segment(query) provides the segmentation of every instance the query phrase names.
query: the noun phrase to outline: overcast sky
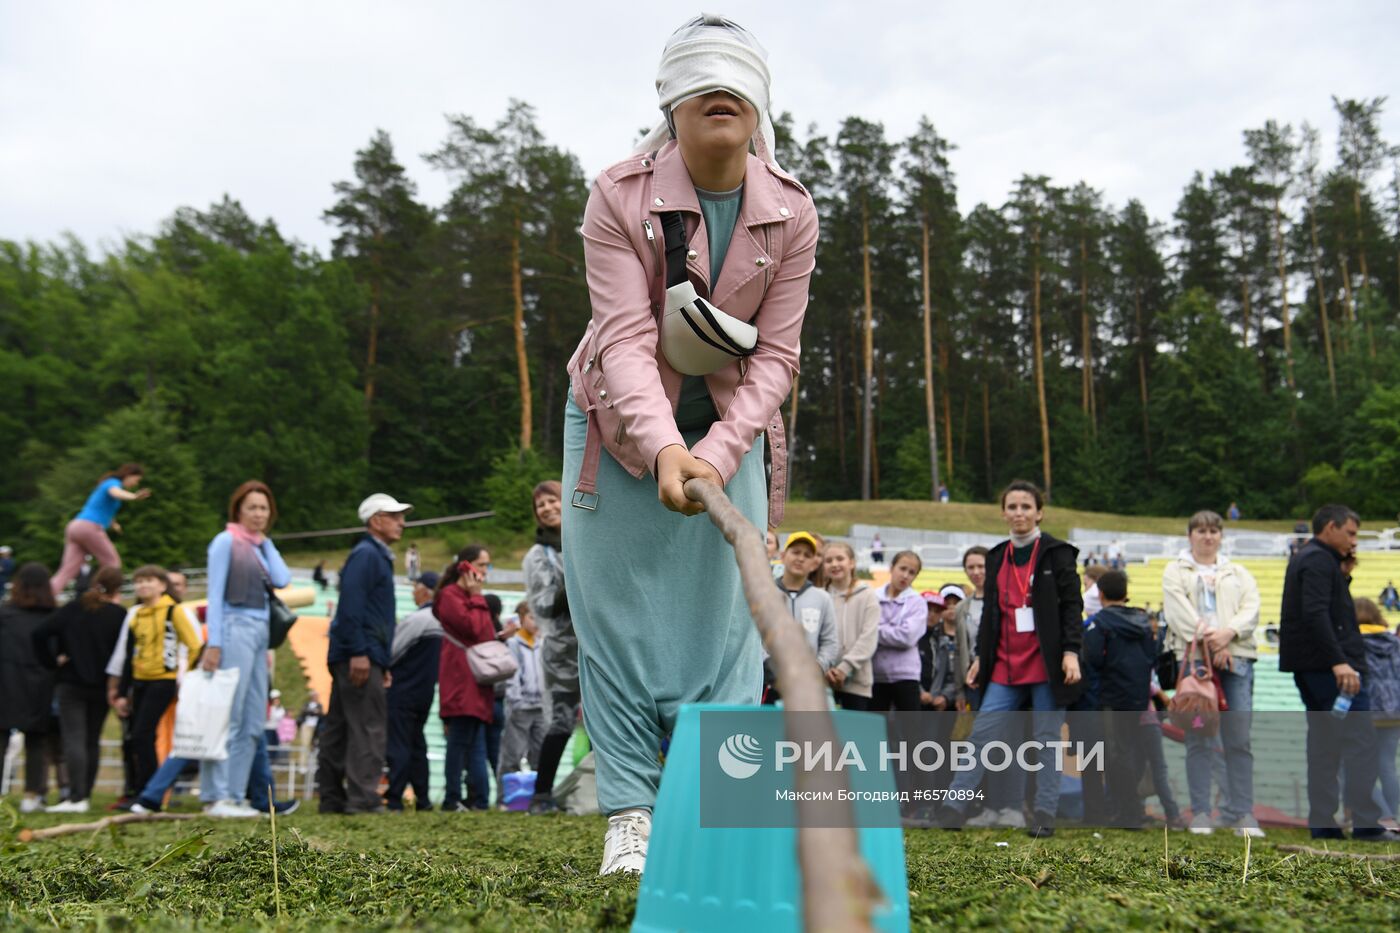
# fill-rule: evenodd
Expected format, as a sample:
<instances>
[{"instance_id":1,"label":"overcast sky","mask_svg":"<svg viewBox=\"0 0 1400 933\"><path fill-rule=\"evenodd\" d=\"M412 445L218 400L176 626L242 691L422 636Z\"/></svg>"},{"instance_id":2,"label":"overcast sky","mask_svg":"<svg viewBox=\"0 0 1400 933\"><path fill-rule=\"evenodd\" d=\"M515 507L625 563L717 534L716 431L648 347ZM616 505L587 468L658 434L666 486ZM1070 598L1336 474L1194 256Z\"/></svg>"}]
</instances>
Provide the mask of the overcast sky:
<instances>
[{"instance_id":1,"label":"overcast sky","mask_svg":"<svg viewBox=\"0 0 1400 933\"><path fill-rule=\"evenodd\" d=\"M533 104L548 140L577 154L589 176L626 153L637 129L657 118L653 80L661 47L672 30L702 7L670 0L489 2L263 2L35 2L0 0L0 238L49 240L68 230L92 244L149 231L181 204L203 207L228 192L259 219L272 217L285 234L325 249L333 235L320 216L332 202L332 182L350 177L353 158L377 127L386 129L428 204L441 204L448 184L419 158L443 139L446 113L464 113L493 124L513 96ZM1329 163L1336 140L1330 97L1394 96L1382 125L1389 141L1400 142L1400 3L1237 2L1163 3L857 2L772 0L713 7L750 28L770 51L774 106L831 134L848 114L883 122L891 139L907 137L923 113L959 147L953 158L964 211L980 201L1000 204L1021 173L1047 174L1062 185L1085 179L1116 205L1138 196L1157 218L1167 219L1192 171L1223 168L1244 160L1240 132L1270 119L1321 126Z\"/></svg>"}]
</instances>

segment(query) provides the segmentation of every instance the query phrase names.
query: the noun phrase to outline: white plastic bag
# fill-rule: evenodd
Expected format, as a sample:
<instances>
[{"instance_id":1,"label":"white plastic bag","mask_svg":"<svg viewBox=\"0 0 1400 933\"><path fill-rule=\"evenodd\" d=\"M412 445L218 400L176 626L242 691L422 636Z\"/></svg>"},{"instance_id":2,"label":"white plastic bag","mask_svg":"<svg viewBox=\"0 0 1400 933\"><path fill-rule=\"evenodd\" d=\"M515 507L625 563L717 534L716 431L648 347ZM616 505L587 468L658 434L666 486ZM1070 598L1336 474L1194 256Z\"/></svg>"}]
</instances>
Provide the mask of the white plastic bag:
<instances>
[{"instance_id":1,"label":"white plastic bag","mask_svg":"<svg viewBox=\"0 0 1400 933\"><path fill-rule=\"evenodd\" d=\"M184 677L179 690L173 744L171 754L182 758L200 760L226 760L228 753L228 744L231 709L240 674L238 668L229 668L210 673L199 670L191 671Z\"/></svg>"}]
</instances>

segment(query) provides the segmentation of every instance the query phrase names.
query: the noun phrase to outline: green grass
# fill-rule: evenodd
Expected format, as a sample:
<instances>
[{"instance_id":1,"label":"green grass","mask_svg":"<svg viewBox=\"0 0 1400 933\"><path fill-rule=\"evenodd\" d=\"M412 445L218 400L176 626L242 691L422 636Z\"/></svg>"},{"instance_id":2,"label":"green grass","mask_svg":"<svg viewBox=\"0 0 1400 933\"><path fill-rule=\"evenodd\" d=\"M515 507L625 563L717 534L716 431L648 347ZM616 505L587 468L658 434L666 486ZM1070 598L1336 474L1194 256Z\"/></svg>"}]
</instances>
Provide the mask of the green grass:
<instances>
[{"instance_id":1,"label":"green grass","mask_svg":"<svg viewBox=\"0 0 1400 933\"><path fill-rule=\"evenodd\" d=\"M596 876L604 825L601 818L529 817L518 814L411 814L341 818L299 813L279 821L278 861L283 915L278 921L272 881L271 839L267 822L196 821L123 827L116 831L7 846L0 860L0 924L8 928L60 925L99 929L271 928L309 931L329 928L531 930L625 929L635 909L636 882ZM1170 878L1166 877L1162 834L1063 830L1052 840L1034 841L1011 831L912 831L905 835L914 929L1394 929L1400 922L1400 865L1280 854L1274 844L1305 841L1304 833L1275 831L1252 846L1250 880L1242 885L1244 842L1232 836L1196 837L1174 832L1170 838ZM150 869L168 846L207 829L209 846L201 856L176 857ZM27 818L32 826L53 825L56 816Z\"/></svg>"}]
</instances>

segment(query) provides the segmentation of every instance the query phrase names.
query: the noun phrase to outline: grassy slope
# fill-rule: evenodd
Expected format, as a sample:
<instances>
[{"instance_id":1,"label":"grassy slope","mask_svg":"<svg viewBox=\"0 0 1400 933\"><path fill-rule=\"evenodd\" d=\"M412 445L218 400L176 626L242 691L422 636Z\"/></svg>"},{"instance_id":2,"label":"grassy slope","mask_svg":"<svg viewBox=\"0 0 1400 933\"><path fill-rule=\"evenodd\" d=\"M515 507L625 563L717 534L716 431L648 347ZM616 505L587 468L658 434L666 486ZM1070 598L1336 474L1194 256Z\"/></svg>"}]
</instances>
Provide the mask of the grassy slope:
<instances>
[{"instance_id":1,"label":"grassy slope","mask_svg":"<svg viewBox=\"0 0 1400 933\"><path fill-rule=\"evenodd\" d=\"M9 848L0 863L0 926L57 925L119 928L124 920L149 928L227 927L534 930L625 929L635 908L635 882L595 877L604 826L602 819L484 813L338 818L299 813L279 822L279 863L284 921L276 923L268 823L204 822L134 826L112 834L82 835ZM1242 887L1243 845L1237 837L1171 835L1171 879L1165 878L1162 834L1071 830L1037 843L1020 833L912 831L906 835L910 895L915 929L1200 929L1395 929L1400 920L1400 865L1298 857L1285 860L1273 844L1303 841L1302 834L1277 832L1252 847L1251 878ZM212 830L206 855L147 869L167 845L202 829ZM56 823L56 817L38 817L33 825Z\"/></svg>"}]
</instances>

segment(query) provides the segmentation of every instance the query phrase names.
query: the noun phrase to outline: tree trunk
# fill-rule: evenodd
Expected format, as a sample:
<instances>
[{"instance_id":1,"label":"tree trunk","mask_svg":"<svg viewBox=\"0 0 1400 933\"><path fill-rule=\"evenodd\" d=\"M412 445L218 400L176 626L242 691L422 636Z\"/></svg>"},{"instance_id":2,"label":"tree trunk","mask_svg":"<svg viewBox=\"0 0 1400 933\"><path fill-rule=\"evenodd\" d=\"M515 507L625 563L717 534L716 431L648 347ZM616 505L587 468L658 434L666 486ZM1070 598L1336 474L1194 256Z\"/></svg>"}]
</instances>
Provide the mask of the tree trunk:
<instances>
[{"instance_id":1,"label":"tree trunk","mask_svg":"<svg viewBox=\"0 0 1400 933\"><path fill-rule=\"evenodd\" d=\"M842 360L844 355L838 341L834 355L834 364L835 378L833 395L836 419L836 430L838 446L838 458L843 488L848 478L847 465L847 447L844 417L844 409L845 401L840 387L844 386Z\"/></svg>"},{"instance_id":2,"label":"tree trunk","mask_svg":"<svg viewBox=\"0 0 1400 933\"><path fill-rule=\"evenodd\" d=\"M953 448L954 434L951 419L951 394L948 383L945 379L945 386L942 398L944 425L943 443L945 458L945 469L943 477L945 485L953 479Z\"/></svg>"},{"instance_id":3,"label":"tree trunk","mask_svg":"<svg viewBox=\"0 0 1400 933\"><path fill-rule=\"evenodd\" d=\"M882 407L884 396L883 388L885 384L885 361L882 355L878 364L876 384L878 388L874 403L871 457L872 461L872 498L881 499L880 486L880 459L879 455L880 411Z\"/></svg>"},{"instance_id":4,"label":"tree trunk","mask_svg":"<svg viewBox=\"0 0 1400 933\"><path fill-rule=\"evenodd\" d=\"M1240 211L1237 215L1237 230L1241 255L1241 274L1240 279L1242 326L1242 347L1248 347L1252 311L1248 279L1245 260L1248 255L1247 244L1245 239L1243 215Z\"/></svg>"},{"instance_id":5,"label":"tree trunk","mask_svg":"<svg viewBox=\"0 0 1400 933\"><path fill-rule=\"evenodd\" d=\"M967 449L968 437L970 433L968 426L970 417L970 394L964 391L964 404L962 414L962 432L959 438L958 460L965 463L967 459Z\"/></svg>"},{"instance_id":6,"label":"tree trunk","mask_svg":"<svg viewBox=\"0 0 1400 933\"><path fill-rule=\"evenodd\" d=\"M374 275L371 283L371 299L367 346L364 395L366 411L370 412L375 390L375 369L377 361L377 351L380 308L382 293L382 278L380 272L380 255L377 247L373 257ZM376 244L382 241L382 233L376 229L373 236Z\"/></svg>"},{"instance_id":7,"label":"tree trunk","mask_svg":"<svg viewBox=\"0 0 1400 933\"><path fill-rule=\"evenodd\" d=\"M937 420L933 374L932 319L930 273L930 235L928 219L924 216L921 223L922 241L922 256L923 339L924 361L925 399L929 445L929 458L931 475L930 498L936 500L940 483Z\"/></svg>"},{"instance_id":8,"label":"tree trunk","mask_svg":"<svg viewBox=\"0 0 1400 933\"><path fill-rule=\"evenodd\" d=\"M985 378L981 382L982 407L983 421L984 485L986 495L991 498L993 490L992 461L992 448L990 426L990 394L989 385Z\"/></svg>"},{"instance_id":9,"label":"tree trunk","mask_svg":"<svg viewBox=\"0 0 1400 933\"><path fill-rule=\"evenodd\" d=\"M1150 474L1152 462L1152 452L1150 436L1148 383L1146 366L1147 344L1142 321L1141 298L1141 289L1137 288L1134 293L1135 305L1135 319L1138 341L1138 367L1145 459Z\"/></svg>"},{"instance_id":10,"label":"tree trunk","mask_svg":"<svg viewBox=\"0 0 1400 933\"><path fill-rule=\"evenodd\" d=\"M1310 203L1309 208L1310 234L1312 253L1311 257L1315 285L1319 307L1319 318L1328 371L1331 396L1334 404L1337 398L1337 390L1333 348L1330 333L1328 307L1321 269L1319 240L1314 209Z\"/></svg>"},{"instance_id":11,"label":"tree trunk","mask_svg":"<svg viewBox=\"0 0 1400 933\"><path fill-rule=\"evenodd\" d=\"M522 227L521 219L517 216L511 243L511 271L513 302L513 324L520 396L520 436L519 446L522 451L530 449L532 444L532 410L530 380L525 339L523 289L520 254Z\"/></svg>"},{"instance_id":12,"label":"tree trunk","mask_svg":"<svg viewBox=\"0 0 1400 933\"><path fill-rule=\"evenodd\" d=\"M1043 345L1041 311L1041 292L1039 250L1040 231L1037 225L1032 231L1033 254L1032 259L1032 304L1034 347L1034 371L1038 400L1042 446L1044 491L1047 499L1051 497L1052 475L1050 437L1043 359Z\"/></svg>"},{"instance_id":13,"label":"tree trunk","mask_svg":"<svg viewBox=\"0 0 1400 933\"><path fill-rule=\"evenodd\" d=\"M1356 321L1355 304L1352 290L1348 259L1345 253L1341 248L1340 237L1339 240L1339 261L1343 285L1345 302L1345 309L1347 313L1347 322L1353 325Z\"/></svg>"},{"instance_id":14,"label":"tree trunk","mask_svg":"<svg viewBox=\"0 0 1400 933\"><path fill-rule=\"evenodd\" d=\"M862 204L862 262L864 293L863 318L863 345L864 379L862 451L862 500L868 500L872 497L873 395L874 380L873 369L873 308L868 215L868 206Z\"/></svg>"},{"instance_id":15,"label":"tree trunk","mask_svg":"<svg viewBox=\"0 0 1400 933\"><path fill-rule=\"evenodd\" d=\"M1362 184L1358 177L1353 189L1353 200L1357 231L1357 242L1359 265L1358 289L1363 289L1367 287L1369 276L1365 249L1360 195Z\"/></svg>"},{"instance_id":16,"label":"tree trunk","mask_svg":"<svg viewBox=\"0 0 1400 933\"><path fill-rule=\"evenodd\" d=\"M938 333L938 358L939 376L943 389L944 432L943 441L945 468L941 478L944 484L951 482L954 470L953 445L953 436L950 412L951 375L950 350L953 343L948 323L947 308L940 305L936 312L936 322Z\"/></svg>"},{"instance_id":17,"label":"tree trunk","mask_svg":"<svg viewBox=\"0 0 1400 933\"><path fill-rule=\"evenodd\" d=\"M1296 387L1291 346L1291 328L1284 244L1281 229L1281 210L1280 199L1277 195L1274 200L1274 224L1275 244L1277 252L1277 270L1280 284L1281 314L1283 333L1286 379L1290 394L1291 404L1296 404Z\"/></svg>"},{"instance_id":18,"label":"tree trunk","mask_svg":"<svg viewBox=\"0 0 1400 933\"><path fill-rule=\"evenodd\" d=\"M1087 264L1087 238L1081 234L1080 250L1081 270L1081 318L1082 340L1082 395L1081 402L1083 414L1089 421L1092 434L1097 434L1093 385L1093 366L1092 329L1088 301Z\"/></svg>"}]
</instances>

